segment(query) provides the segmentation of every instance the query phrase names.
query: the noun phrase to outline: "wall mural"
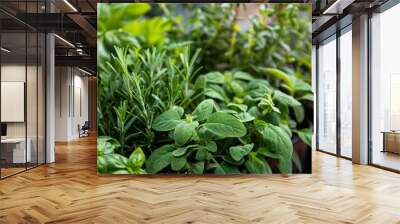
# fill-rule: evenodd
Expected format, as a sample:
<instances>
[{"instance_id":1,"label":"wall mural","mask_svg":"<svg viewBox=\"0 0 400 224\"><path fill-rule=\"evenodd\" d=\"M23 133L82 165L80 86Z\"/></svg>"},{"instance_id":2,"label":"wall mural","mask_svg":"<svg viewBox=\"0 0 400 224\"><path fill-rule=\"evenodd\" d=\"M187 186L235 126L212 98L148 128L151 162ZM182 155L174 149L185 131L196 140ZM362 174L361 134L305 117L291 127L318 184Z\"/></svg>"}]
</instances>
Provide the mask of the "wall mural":
<instances>
[{"instance_id":1,"label":"wall mural","mask_svg":"<svg viewBox=\"0 0 400 224\"><path fill-rule=\"evenodd\" d=\"M311 173L311 148L313 113L313 95L311 85L311 4L305 4L157 4L135 3L99 3L98 8L98 80L97 105L98 111L97 169L100 174L233 174Z\"/></svg>"}]
</instances>

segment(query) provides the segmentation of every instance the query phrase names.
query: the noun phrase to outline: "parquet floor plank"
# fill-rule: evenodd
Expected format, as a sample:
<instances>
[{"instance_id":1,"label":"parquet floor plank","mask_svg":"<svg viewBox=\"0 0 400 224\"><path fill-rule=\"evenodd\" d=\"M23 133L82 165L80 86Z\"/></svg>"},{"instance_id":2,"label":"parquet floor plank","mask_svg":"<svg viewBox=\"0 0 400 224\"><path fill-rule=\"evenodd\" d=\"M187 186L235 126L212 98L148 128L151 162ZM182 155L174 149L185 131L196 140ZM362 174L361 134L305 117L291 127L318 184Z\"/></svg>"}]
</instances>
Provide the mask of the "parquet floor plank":
<instances>
[{"instance_id":1,"label":"parquet floor plank","mask_svg":"<svg viewBox=\"0 0 400 224\"><path fill-rule=\"evenodd\" d=\"M287 177L276 175L268 176L196 177L183 177L159 176L155 177L121 176L97 176L96 171L96 138L90 137L65 144L56 144L56 163L42 166L0 181L0 223L119 223L172 223L293 223L400 223L400 175L372 167L352 164L351 162L318 152L313 152L313 175L294 175Z\"/></svg>"}]
</instances>

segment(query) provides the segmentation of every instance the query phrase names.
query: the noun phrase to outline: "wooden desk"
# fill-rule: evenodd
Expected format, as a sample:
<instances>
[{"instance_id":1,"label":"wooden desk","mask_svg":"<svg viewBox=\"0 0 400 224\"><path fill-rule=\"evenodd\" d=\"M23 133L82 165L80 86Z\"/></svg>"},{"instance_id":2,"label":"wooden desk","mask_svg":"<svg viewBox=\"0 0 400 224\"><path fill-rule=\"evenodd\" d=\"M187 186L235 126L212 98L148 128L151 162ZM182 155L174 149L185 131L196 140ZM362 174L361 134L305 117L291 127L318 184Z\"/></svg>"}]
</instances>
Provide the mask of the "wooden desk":
<instances>
[{"instance_id":1,"label":"wooden desk","mask_svg":"<svg viewBox=\"0 0 400 224\"><path fill-rule=\"evenodd\" d=\"M381 152L391 152L393 153L400 154L400 131L386 131L381 133L383 133L383 151Z\"/></svg>"}]
</instances>

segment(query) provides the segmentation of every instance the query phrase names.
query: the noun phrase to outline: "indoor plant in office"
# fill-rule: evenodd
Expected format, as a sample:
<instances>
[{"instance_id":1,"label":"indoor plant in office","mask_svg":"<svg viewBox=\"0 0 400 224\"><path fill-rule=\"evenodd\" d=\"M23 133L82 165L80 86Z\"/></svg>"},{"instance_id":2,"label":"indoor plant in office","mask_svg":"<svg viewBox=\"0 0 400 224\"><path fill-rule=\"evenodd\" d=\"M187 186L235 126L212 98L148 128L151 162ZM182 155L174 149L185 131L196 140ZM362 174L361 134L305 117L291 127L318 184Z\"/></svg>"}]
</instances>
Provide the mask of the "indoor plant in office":
<instances>
[{"instance_id":1,"label":"indoor plant in office","mask_svg":"<svg viewBox=\"0 0 400 224\"><path fill-rule=\"evenodd\" d=\"M300 19L310 10L298 5L260 5L258 14L251 19L246 30L240 28L236 17L244 5L222 5L180 6L137 4L100 4L98 20L98 119L98 173L134 174L176 173L185 174L201 174L205 173L228 174L253 173L257 174L279 172L283 173L302 172L305 160L293 147L293 141L300 142L310 145L312 117L307 112L312 111L312 92L309 84L310 68L309 64L310 54L308 47L291 41L292 34L307 39L310 31L302 28L308 24ZM112 24L108 17L112 15L118 15ZM207 21L208 26L197 27ZM117 14L126 10L131 13ZM218 10L224 13L215 14Z\"/></svg>"}]
</instances>

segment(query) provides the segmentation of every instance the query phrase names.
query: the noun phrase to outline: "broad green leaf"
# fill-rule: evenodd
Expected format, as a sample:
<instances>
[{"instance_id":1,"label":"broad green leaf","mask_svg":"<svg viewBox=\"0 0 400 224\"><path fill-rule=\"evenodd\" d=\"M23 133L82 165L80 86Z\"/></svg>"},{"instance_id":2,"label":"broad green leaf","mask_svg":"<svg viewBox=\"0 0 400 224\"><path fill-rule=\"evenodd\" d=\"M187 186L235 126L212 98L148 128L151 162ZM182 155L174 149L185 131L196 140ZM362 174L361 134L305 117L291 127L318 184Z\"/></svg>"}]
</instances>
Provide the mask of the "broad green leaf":
<instances>
[{"instance_id":1,"label":"broad green leaf","mask_svg":"<svg viewBox=\"0 0 400 224\"><path fill-rule=\"evenodd\" d=\"M237 112L246 112L248 108L248 106L244 104L240 104L230 103L226 105L228 106L227 107L230 109L236 109Z\"/></svg>"},{"instance_id":2,"label":"broad green leaf","mask_svg":"<svg viewBox=\"0 0 400 224\"><path fill-rule=\"evenodd\" d=\"M202 90L203 91L206 87L206 77L203 75L202 75L198 77L195 82L194 87L194 91Z\"/></svg>"},{"instance_id":3,"label":"broad green leaf","mask_svg":"<svg viewBox=\"0 0 400 224\"><path fill-rule=\"evenodd\" d=\"M288 160L284 158L282 158L278 160L278 168L280 172L284 174L288 174L292 173L292 159Z\"/></svg>"},{"instance_id":4,"label":"broad green leaf","mask_svg":"<svg viewBox=\"0 0 400 224\"><path fill-rule=\"evenodd\" d=\"M301 103L291 96L278 90L275 90L273 98L275 100L282 104L294 107L299 106L301 106Z\"/></svg>"},{"instance_id":5,"label":"broad green leaf","mask_svg":"<svg viewBox=\"0 0 400 224\"><path fill-rule=\"evenodd\" d=\"M214 171L215 174L240 174L240 172L236 166L231 165L224 162L220 163L222 164L216 164L216 167Z\"/></svg>"},{"instance_id":6,"label":"broad green leaf","mask_svg":"<svg viewBox=\"0 0 400 224\"><path fill-rule=\"evenodd\" d=\"M288 75L282 71L274 68L270 68L258 67L259 70L275 77L284 81L289 87L293 87L293 83L292 80L289 75Z\"/></svg>"},{"instance_id":7,"label":"broad green leaf","mask_svg":"<svg viewBox=\"0 0 400 224\"><path fill-rule=\"evenodd\" d=\"M234 93L237 95L239 95L243 94L244 90L244 89L240 83L236 81L233 81L229 83L229 85L231 89L233 92Z\"/></svg>"},{"instance_id":8,"label":"broad green leaf","mask_svg":"<svg viewBox=\"0 0 400 224\"><path fill-rule=\"evenodd\" d=\"M279 160L281 157L280 155L272 152L267 149L269 148L263 147L259 148L258 147L257 153L266 157Z\"/></svg>"},{"instance_id":9,"label":"broad green leaf","mask_svg":"<svg viewBox=\"0 0 400 224\"><path fill-rule=\"evenodd\" d=\"M185 166L186 162L186 157L173 157L171 160L171 169L175 171L179 171Z\"/></svg>"},{"instance_id":10,"label":"broad green leaf","mask_svg":"<svg viewBox=\"0 0 400 224\"><path fill-rule=\"evenodd\" d=\"M207 82L211 83L222 84L224 83L224 75L222 73L218 72L210 72L210 73L205 74Z\"/></svg>"},{"instance_id":11,"label":"broad green leaf","mask_svg":"<svg viewBox=\"0 0 400 224\"><path fill-rule=\"evenodd\" d=\"M213 113L214 107L214 102L212 99L208 99L203 101L195 108L195 109L192 114L192 115L196 121L202 121L208 119L209 116Z\"/></svg>"},{"instance_id":12,"label":"broad green leaf","mask_svg":"<svg viewBox=\"0 0 400 224\"><path fill-rule=\"evenodd\" d=\"M311 147L312 145L312 134L313 134L311 130L309 129L302 129L298 131L297 132L297 133L301 140L309 146Z\"/></svg>"},{"instance_id":13,"label":"broad green leaf","mask_svg":"<svg viewBox=\"0 0 400 224\"><path fill-rule=\"evenodd\" d=\"M240 137L244 136L247 132L246 128L237 118L230 114L222 112L216 112L212 114L204 125L204 127L208 131L217 136L221 138L232 137Z\"/></svg>"},{"instance_id":14,"label":"broad green leaf","mask_svg":"<svg viewBox=\"0 0 400 224\"><path fill-rule=\"evenodd\" d=\"M245 156L250 153L254 146L253 142L252 144L248 144L244 145L233 146L229 148L229 152L231 156L235 161L239 161Z\"/></svg>"},{"instance_id":15,"label":"broad green leaf","mask_svg":"<svg viewBox=\"0 0 400 224\"><path fill-rule=\"evenodd\" d=\"M128 160L127 158L119 154L108 154L104 156L105 159L107 164L107 168L108 172L113 171L115 171L121 169L125 169L127 164Z\"/></svg>"},{"instance_id":16,"label":"broad green leaf","mask_svg":"<svg viewBox=\"0 0 400 224\"><path fill-rule=\"evenodd\" d=\"M209 85L205 90L205 95L211 98L220 100L225 102L229 101L228 97L227 97L225 92L222 88L222 87L215 85Z\"/></svg>"},{"instance_id":17,"label":"broad green leaf","mask_svg":"<svg viewBox=\"0 0 400 224\"><path fill-rule=\"evenodd\" d=\"M282 124L278 125L287 133L290 138L292 137L292 132L288 125L280 123Z\"/></svg>"},{"instance_id":18,"label":"broad green leaf","mask_svg":"<svg viewBox=\"0 0 400 224\"><path fill-rule=\"evenodd\" d=\"M302 166L301 161L297 152L295 150L293 151L292 160L299 172L302 172Z\"/></svg>"},{"instance_id":19,"label":"broad green leaf","mask_svg":"<svg viewBox=\"0 0 400 224\"><path fill-rule=\"evenodd\" d=\"M184 113L184 109L182 107L178 106L176 106L176 105L172 107L171 110L178 112L179 116L182 117Z\"/></svg>"},{"instance_id":20,"label":"broad green leaf","mask_svg":"<svg viewBox=\"0 0 400 224\"><path fill-rule=\"evenodd\" d=\"M309 101L313 102L314 100L314 95L310 94L305 94L307 95L302 96L299 98L297 99L300 100Z\"/></svg>"},{"instance_id":21,"label":"broad green leaf","mask_svg":"<svg viewBox=\"0 0 400 224\"><path fill-rule=\"evenodd\" d=\"M249 113L245 112L241 112L241 113L234 114L234 116L238 118L240 122L241 121L243 123L245 123L251 121L255 119L256 118Z\"/></svg>"},{"instance_id":22,"label":"broad green leaf","mask_svg":"<svg viewBox=\"0 0 400 224\"><path fill-rule=\"evenodd\" d=\"M312 92L312 88L311 85L304 81L300 79L296 78L293 75L294 79L293 77L294 88L293 86L295 92Z\"/></svg>"},{"instance_id":23,"label":"broad green leaf","mask_svg":"<svg viewBox=\"0 0 400 224\"><path fill-rule=\"evenodd\" d=\"M181 121L176 127L174 133L174 139L176 144L180 146L184 145L184 144L190 140L194 133L195 132L196 124L195 122L191 123L190 123L186 121Z\"/></svg>"},{"instance_id":24,"label":"broad green leaf","mask_svg":"<svg viewBox=\"0 0 400 224\"><path fill-rule=\"evenodd\" d=\"M153 151L148 159L147 158L146 165L146 170L147 172L152 174L157 173L162 170L170 164L173 157L172 152L176 149L176 145L165 145Z\"/></svg>"},{"instance_id":25,"label":"broad green leaf","mask_svg":"<svg viewBox=\"0 0 400 224\"><path fill-rule=\"evenodd\" d=\"M136 169L141 168L145 161L146 160L145 155L141 148L142 147L137 147L131 154L128 160L128 164L131 169Z\"/></svg>"},{"instance_id":26,"label":"broad green leaf","mask_svg":"<svg viewBox=\"0 0 400 224\"><path fill-rule=\"evenodd\" d=\"M280 127L269 124L266 124L262 130L258 129L263 137L263 142L266 148L271 154L275 154L279 155L279 163L278 165L281 171L285 173L291 173L291 161L293 150L293 145L290 138L284 130Z\"/></svg>"},{"instance_id":27,"label":"broad green leaf","mask_svg":"<svg viewBox=\"0 0 400 224\"><path fill-rule=\"evenodd\" d=\"M152 125L152 128L157 131L169 131L175 129L176 126L181 122L180 117L181 119L180 113L175 110L171 110L173 109L166 111L159 115L154 121Z\"/></svg>"},{"instance_id":28,"label":"broad green leaf","mask_svg":"<svg viewBox=\"0 0 400 224\"><path fill-rule=\"evenodd\" d=\"M250 173L259 174L272 174L272 171L267 161L262 158L258 157L256 153L250 153L248 159L245 163L245 165L247 169Z\"/></svg>"},{"instance_id":29,"label":"broad green leaf","mask_svg":"<svg viewBox=\"0 0 400 224\"><path fill-rule=\"evenodd\" d=\"M249 74L244 72L238 71L234 73L233 76L234 79L239 79L243 80L250 81L254 78Z\"/></svg>"},{"instance_id":30,"label":"broad green leaf","mask_svg":"<svg viewBox=\"0 0 400 224\"><path fill-rule=\"evenodd\" d=\"M147 45L152 46L158 45L163 43L165 38L165 33L171 29L172 23L165 18L161 17L152 17L152 18L132 20L123 27L123 30L129 32L131 36L140 37L140 39L144 40Z\"/></svg>"},{"instance_id":31,"label":"broad green leaf","mask_svg":"<svg viewBox=\"0 0 400 224\"><path fill-rule=\"evenodd\" d=\"M203 148L198 148L197 152L196 153L196 160L201 161L202 161L206 160L207 154L207 150Z\"/></svg>"},{"instance_id":32,"label":"broad green leaf","mask_svg":"<svg viewBox=\"0 0 400 224\"><path fill-rule=\"evenodd\" d=\"M261 130L259 130L263 137L263 140L266 147L272 152L285 156L289 158L291 156L293 149L293 145L289 136L288 135L281 127L269 124L268 124Z\"/></svg>"},{"instance_id":33,"label":"broad green leaf","mask_svg":"<svg viewBox=\"0 0 400 224\"><path fill-rule=\"evenodd\" d=\"M303 121L305 117L305 112L303 106L296 106L294 107L293 108L293 109L295 116L297 122L299 123L303 122Z\"/></svg>"},{"instance_id":34,"label":"broad green leaf","mask_svg":"<svg viewBox=\"0 0 400 224\"><path fill-rule=\"evenodd\" d=\"M187 150L194 147L197 147L197 145L189 145L185 147L181 147L177 149L172 152L173 156L178 157L182 156L182 155L186 154Z\"/></svg>"},{"instance_id":35,"label":"broad green leaf","mask_svg":"<svg viewBox=\"0 0 400 224\"><path fill-rule=\"evenodd\" d=\"M106 173L108 172L107 161L104 156L97 156L97 171L100 173Z\"/></svg>"},{"instance_id":36,"label":"broad green leaf","mask_svg":"<svg viewBox=\"0 0 400 224\"><path fill-rule=\"evenodd\" d=\"M243 157L241 160L237 161L232 158L230 154L224 154L222 157L223 161L224 161L229 164L232 165L240 167L242 164L243 166L244 161L245 161Z\"/></svg>"},{"instance_id":37,"label":"broad green leaf","mask_svg":"<svg viewBox=\"0 0 400 224\"><path fill-rule=\"evenodd\" d=\"M203 174L204 168L204 162L202 161L200 162L198 162L190 164L190 169L192 173L197 174Z\"/></svg>"},{"instance_id":38,"label":"broad green leaf","mask_svg":"<svg viewBox=\"0 0 400 224\"><path fill-rule=\"evenodd\" d=\"M217 144L213 141L209 142L208 142L205 147L209 152L216 152L217 150Z\"/></svg>"},{"instance_id":39,"label":"broad green leaf","mask_svg":"<svg viewBox=\"0 0 400 224\"><path fill-rule=\"evenodd\" d=\"M114 150L120 146L119 142L115 139L107 136L99 136L97 139L97 155L100 156L114 153Z\"/></svg>"}]
</instances>

